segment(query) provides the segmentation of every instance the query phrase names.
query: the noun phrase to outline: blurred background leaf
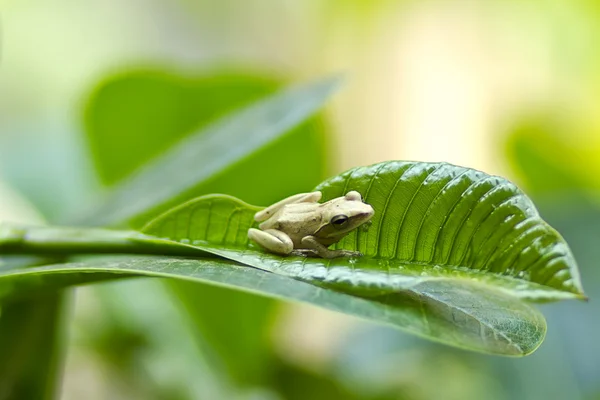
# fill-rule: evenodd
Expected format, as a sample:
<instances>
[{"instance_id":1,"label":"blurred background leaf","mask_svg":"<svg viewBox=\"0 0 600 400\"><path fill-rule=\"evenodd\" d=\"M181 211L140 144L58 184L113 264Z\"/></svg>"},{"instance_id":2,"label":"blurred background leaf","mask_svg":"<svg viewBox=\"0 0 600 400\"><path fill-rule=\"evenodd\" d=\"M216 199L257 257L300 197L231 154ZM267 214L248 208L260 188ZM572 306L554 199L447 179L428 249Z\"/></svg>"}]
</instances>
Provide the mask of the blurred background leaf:
<instances>
[{"instance_id":1,"label":"blurred background leaf","mask_svg":"<svg viewBox=\"0 0 600 400\"><path fill-rule=\"evenodd\" d=\"M68 313L64 313L62 309L65 305L62 293L47 293L18 301L3 303L0 309L0 399L4 400L17 399L31 399L50 400L55 398L59 390L65 341L65 331L64 326Z\"/></svg>"},{"instance_id":2,"label":"blurred background leaf","mask_svg":"<svg viewBox=\"0 0 600 400\"><path fill-rule=\"evenodd\" d=\"M577 140L577 132L569 132L569 125L558 117L544 114L545 115L534 115L517 120L507 139L506 148L508 159L512 161L511 166L518 175L522 183L528 192L538 197L592 195L600 195L600 182L598 178L600 171L600 141L592 140ZM589 138L595 137L590 133Z\"/></svg>"},{"instance_id":3,"label":"blurred background leaf","mask_svg":"<svg viewBox=\"0 0 600 400\"><path fill-rule=\"evenodd\" d=\"M142 165L163 152L185 136L195 131L199 131L208 124L234 110L274 92L281 85L276 79L265 76L217 71L213 74L194 77L158 69L135 70L110 76L96 86L88 98L84 113L85 130L97 172L104 183L110 185L118 182ZM203 160L198 160L198 168L201 168Z\"/></svg>"}]
</instances>

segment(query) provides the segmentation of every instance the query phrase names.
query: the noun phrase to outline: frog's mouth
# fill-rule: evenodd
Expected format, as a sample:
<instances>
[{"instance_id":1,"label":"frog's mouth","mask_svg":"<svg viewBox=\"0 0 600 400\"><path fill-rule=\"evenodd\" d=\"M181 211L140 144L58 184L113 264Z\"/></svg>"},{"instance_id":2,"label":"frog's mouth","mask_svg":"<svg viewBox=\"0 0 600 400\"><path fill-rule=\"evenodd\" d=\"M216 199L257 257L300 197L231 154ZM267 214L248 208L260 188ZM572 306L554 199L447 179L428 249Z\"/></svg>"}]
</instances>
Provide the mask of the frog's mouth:
<instances>
[{"instance_id":1,"label":"frog's mouth","mask_svg":"<svg viewBox=\"0 0 600 400\"><path fill-rule=\"evenodd\" d=\"M365 225L365 224L369 224L371 223L371 219L374 213L373 211L369 211L371 212L366 212L354 215L351 219L353 223L352 225L355 226L355 229Z\"/></svg>"}]
</instances>

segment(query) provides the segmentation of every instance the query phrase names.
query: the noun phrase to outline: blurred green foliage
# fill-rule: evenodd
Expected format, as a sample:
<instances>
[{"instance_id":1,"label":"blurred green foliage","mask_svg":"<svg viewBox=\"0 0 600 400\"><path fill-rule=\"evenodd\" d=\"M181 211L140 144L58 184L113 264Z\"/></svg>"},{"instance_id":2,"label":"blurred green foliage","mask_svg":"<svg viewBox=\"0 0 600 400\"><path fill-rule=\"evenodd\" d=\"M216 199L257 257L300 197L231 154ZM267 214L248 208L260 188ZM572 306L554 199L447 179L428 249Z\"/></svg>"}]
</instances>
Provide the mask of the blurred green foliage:
<instances>
[{"instance_id":1,"label":"blurred green foliage","mask_svg":"<svg viewBox=\"0 0 600 400\"><path fill-rule=\"evenodd\" d=\"M549 331L545 345L536 356L513 369L505 363L498 361L502 378L507 381L511 375L522 375L530 379L520 379L518 385L511 385L512 396L534 399L559 398L596 399L600 394L600 364L597 359L600 349L598 338L600 334L600 307L596 300L600 295L600 275L597 263L600 256L600 191L600 180L595 172L600 166L600 148L593 124L569 124L559 117L546 114L542 116L536 113L516 119L513 130L507 133L506 147L508 160L524 189L536 201L541 213L569 242L577 260L590 302L586 304L566 303L545 310L548 317Z\"/></svg>"},{"instance_id":2,"label":"blurred green foliage","mask_svg":"<svg viewBox=\"0 0 600 400\"><path fill-rule=\"evenodd\" d=\"M191 399L206 391L185 386L190 374L181 374L164 380L155 360L163 360L174 368L187 365L170 359L184 350L190 371L210 370L213 397L230 398L266 394L287 399L314 398L384 399L428 399L436 396L437 390L427 388L432 383L448 387L447 398L477 398L494 386L489 398L505 399L511 396L543 399L550 393L581 396L597 388L579 389L581 375L569 376L568 385L559 389L541 385L533 372L546 376L540 363L556 362L563 354L554 348L534 361L519 366L516 371L530 375L518 385L503 386L516 375L511 363L470 355L413 340L385 330L376 330L376 335L382 334L385 351L371 346L372 335L356 336L336 349L339 361L351 356L352 362L333 363L319 370L291 363L276 352L271 336L279 307L275 301L218 287L200 287L194 284L168 281L162 290L154 290L152 314L127 318L140 312L134 302L114 300L131 298L131 286L126 284L113 287L109 296L103 295L106 289L97 289L105 318L97 329L88 332L88 348L96 352L123 385L123 390L141 398L172 399ZM108 119L118 126L118 116L126 115L128 129L121 131L108 142L122 141L130 148L114 147L102 149L110 124L88 133L99 170L112 171L105 179L105 184L118 185L153 155L157 157L176 142L173 136L183 140L186 135L201 135L196 128L166 129L159 123L145 125L142 121L152 116L161 121L179 117L164 117L155 105L161 97L153 92L154 83L145 86L135 79L136 84L125 90L127 99L139 109L133 116L111 108L115 101L101 101L103 89L95 90L86 112L87 122ZM533 181L531 190L541 198L559 193L575 194L586 190L577 177L577 169L552 168L556 153L556 143L542 126L529 123L518 126L507 146L517 168ZM238 184L235 178L241 167L253 174L265 160L267 165L278 164L277 157L288 163L291 153L322 155L324 143L313 136L313 128L305 124L278 139L281 149L277 154L264 150L253 153L219 174L219 184L227 192L242 193L244 197L262 196L273 202L280 181L299 170L291 164L288 170L275 168L274 175L280 174L277 180L264 182L266 188L256 195L255 185L249 182ZM29 363L42 358L31 349L44 348L49 352L41 370L21 367L4 374L11 382L11 389L23 396L37 396L25 382L39 380L48 368L56 368L53 342L58 339L58 305L45 299L46 305L57 305L44 313L43 326L49 326L51 343L38 341L37 336L22 337L28 354L18 355L19 348L12 349L11 358ZM5 307L0 323L10 337L20 330L32 333L40 329L38 325L19 328L21 320L35 321L38 299L28 309L21 307L20 320L13 321L10 307ZM324 163L322 157L299 172L314 185L323 173ZM123 139L130 132L140 133L140 125L151 135L156 127L156 140L145 142L139 137L129 142ZM160 303L175 305L179 318L165 317L165 326L158 329L159 317L165 310ZM212 110L189 126L208 126L219 112ZM589 359L589 355L584 354L561 367L566 371ZM396 362L404 368L411 365L409 378L398 379ZM301 179L294 179L288 184L295 192L306 191ZM576 212L584 211L590 222L598 212L593 206L590 211L578 205ZM124 167L119 160L122 154L129 155L131 167ZM201 192L211 185L201 182L193 190ZM52 399L52 389L45 389L39 396ZM106 113L105 117L97 117L95 104ZM165 337L178 337L179 342L165 343ZM146 98L156 98L148 107L144 107ZM360 369L369 365L374 369L375 373ZM451 384L469 380L469 386ZM573 205L574 198L566 197L567 205ZM430 369L431 363L439 363L437 369ZM7 336L4 343L15 340ZM490 378L499 370L497 379ZM599 328L592 324L590 332Z\"/></svg>"},{"instance_id":3,"label":"blurred green foliage","mask_svg":"<svg viewBox=\"0 0 600 400\"><path fill-rule=\"evenodd\" d=\"M115 184L151 159L160 154L187 135L202 128L231 111L272 93L281 83L265 76L237 73L226 73L221 71L195 77L159 69L130 71L111 76L97 86L87 99L84 114L84 127L98 174L105 184ZM203 160L197 160L200 167Z\"/></svg>"},{"instance_id":4,"label":"blurred green foliage","mask_svg":"<svg viewBox=\"0 0 600 400\"><path fill-rule=\"evenodd\" d=\"M273 300L239 291L206 285L200 288L194 283L171 281L168 286L172 289L173 296L189 315L190 328L204 339L213 351L221 358L232 381L239 385L268 385L268 373L277 367L271 344L270 332L277 313L277 303Z\"/></svg>"},{"instance_id":5,"label":"blurred green foliage","mask_svg":"<svg viewBox=\"0 0 600 400\"><path fill-rule=\"evenodd\" d=\"M600 234L598 133L591 128L573 141L573 124L557 121L555 114L564 111L560 106L548 104L545 112L518 119L500 158L508 154L508 161L524 190L534 198L544 217L569 241L582 270L589 304L566 303L546 308L550 330L545 343L534 355L522 360L498 360L440 346L384 328L369 329L346 338L340 331L332 351L334 361L317 370L277 360L273 343L267 339L273 328L267 321L277 317L277 306L256 298L235 295L225 311L247 310L259 322L223 320L213 326L207 322L218 313L217 308L202 311L206 293L194 293L193 288L173 288L154 282L124 282L81 292L99 301L96 307L86 308L76 324L84 336L83 349L104 362L111 378L107 384L122 390L119 381L137 381L126 389L127 398L162 399L220 398L284 399L291 398L422 399L600 399L600 364L598 360L600 273L596 265L600 255ZM173 143L220 113L204 104L194 82L207 80L206 76L149 68L106 77L94 90L84 109L89 119L83 124L99 176L106 185L118 182L140 164L126 160L128 152L151 159L163 143ZM595 42L599 9L596 1L488 2L477 5L460 2L428 2L436 16L446 11L461 24L454 6L467 7L469 17L476 18L486 6L495 14L498 4L507 4L498 17L508 19L509 33L523 39L546 30L556 37L549 50L556 64L571 66L558 94L567 98L572 85L599 86L579 73L584 70L597 74L599 55ZM4 145L2 164L15 186L28 193L50 218L79 201L72 193L89 189L79 180L74 180L67 169L87 169L84 153L74 154L67 145L77 148L76 140L59 136L66 127L41 125L34 121L30 129L53 131L46 139L36 133L25 137L21 152ZM32 383L41 376L53 377L44 361L56 334L56 300L40 299L33 303L3 307L0 322L0 358L21 361L4 364L0 369L3 379L23 372L23 398L41 398L47 387ZM292 177L303 183L297 187L280 186L287 169L270 157L289 158L275 147L264 157L204 186L200 192L229 192L256 204L266 204L289 193L311 187L323 177L322 155L302 164L306 157L289 160L292 165L318 165L319 173ZM50 35L47 50L28 47L29 42L9 43L10 35L3 37L4 63L11 49L39 54L42 61L51 53L60 59L62 75L41 74L29 64L22 68L26 80L37 84L65 80L65 76L77 75L77 64L98 41L78 24L63 39L75 38L81 52L56 51ZM353 14L357 24L388 2L334 1L306 3L307 7L328 6L323 20L332 34L340 31L333 22ZM195 1L180 0L192 8L221 32L237 28L223 23L229 17L258 7L259 3ZM239 100L239 105L272 91L280 81L238 72L223 74L250 88ZM80 14L67 12L51 3L32 22L50 21L59 27L66 20L80 21ZM235 384L248 389L245 396L219 389L193 391L190 387L228 384L230 373ZM169 107L186 99L208 110L200 120L184 105L182 110ZM246 192L256 166L262 176L271 175L274 179L251 183L264 185L260 191ZM127 23L145 25L149 15L136 9ZM10 92L9 104L30 101L25 90ZM115 33L105 39L112 48L124 32L107 23ZM220 50L236 38L209 37ZM128 146L116 145L99 137L114 138L113 129ZM101 115L92 110L94 102L106 96ZM230 337L243 337L247 331L249 337L228 348ZM227 289L215 289L220 302L229 297ZM573 46L573 31L586 41L581 46ZM107 6L126 16L128 5ZM284 31L270 35L288 46ZM114 161L99 155L100 151L115 152ZM261 9L271 10L273 2L261 1ZM157 38L137 33L145 43ZM0 262L0 269L11 268L12 261ZM520 18L530 30L517 30ZM256 371L252 371L252 357L259 357ZM317 31L319 43L331 39ZM48 172L61 170L58 181ZM518 13L521 4L526 4L525 16ZM182 345L186 338L195 341L189 347ZM419 9L417 2L406 2L411 8ZM68 168L57 169L60 158ZM236 352L244 355L237 367ZM298 140L281 146L306 144ZM497 21L477 20L484 26ZM166 16L174 10L159 8ZM95 18L100 22L107 16L101 13ZM156 42L179 39L175 35ZM407 8L399 13L408 20ZM185 310L180 320L173 314ZM252 392L247 386L262 385ZM6 325L14 327L7 336ZM597 91L591 101L598 103ZM40 104L48 99L39 95ZM4 25L10 27L12 15ZM354 39L371 40L362 35ZM172 307L181 301L184 307ZM585 22L592 20L592 30Z\"/></svg>"},{"instance_id":6,"label":"blurred green foliage","mask_svg":"<svg viewBox=\"0 0 600 400\"><path fill-rule=\"evenodd\" d=\"M597 196L600 191L600 180L597 173L600 169L600 142L597 143L592 132L586 133L591 140L576 140L582 134L569 131L574 128L558 117L546 114L529 116L518 119L508 136L505 146L508 157L512 162L511 166L528 192L544 201L541 197L586 195Z\"/></svg>"}]
</instances>

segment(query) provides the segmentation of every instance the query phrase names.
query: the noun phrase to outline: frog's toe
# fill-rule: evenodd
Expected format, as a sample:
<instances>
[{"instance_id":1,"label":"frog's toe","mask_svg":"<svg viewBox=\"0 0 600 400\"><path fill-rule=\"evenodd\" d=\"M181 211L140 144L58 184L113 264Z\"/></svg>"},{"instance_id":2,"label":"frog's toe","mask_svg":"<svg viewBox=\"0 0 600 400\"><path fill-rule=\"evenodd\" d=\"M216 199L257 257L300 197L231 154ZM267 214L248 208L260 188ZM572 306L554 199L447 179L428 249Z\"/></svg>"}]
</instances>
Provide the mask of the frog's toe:
<instances>
[{"instance_id":1,"label":"frog's toe","mask_svg":"<svg viewBox=\"0 0 600 400\"><path fill-rule=\"evenodd\" d=\"M357 251L343 250L333 250L334 254L332 254L331 258L346 257L358 257L363 256L363 254Z\"/></svg>"}]
</instances>

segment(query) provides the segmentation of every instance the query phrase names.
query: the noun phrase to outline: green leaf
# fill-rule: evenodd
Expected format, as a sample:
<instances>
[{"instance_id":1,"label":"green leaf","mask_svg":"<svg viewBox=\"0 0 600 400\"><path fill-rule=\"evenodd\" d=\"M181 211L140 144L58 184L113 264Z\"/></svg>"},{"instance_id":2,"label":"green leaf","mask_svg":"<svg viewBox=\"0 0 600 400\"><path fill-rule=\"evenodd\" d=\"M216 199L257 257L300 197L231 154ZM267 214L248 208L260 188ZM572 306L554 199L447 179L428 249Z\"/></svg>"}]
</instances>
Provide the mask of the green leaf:
<instances>
[{"instance_id":1,"label":"green leaf","mask_svg":"<svg viewBox=\"0 0 600 400\"><path fill-rule=\"evenodd\" d=\"M185 137L191 135L202 137L208 124L236 110L271 94L283 85L283 81L277 81L272 78L246 72L213 72L195 76L156 69L146 70L134 70L111 77L100 83L88 100L85 115L86 134L98 172L108 184L117 183L145 164L156 162L156 158ZM315 117L288 132L277 140L268 143L209 179L196 182L194 188L176 196L184 200L208 193L228 193L253 202L268 202L295 192L300 188L314 185L322 180L324 167L323 134L321 119ZM203 168L204 160L191 159L185 170ZM258 182L253 178L258 175L269 175L271 179ZM199 139L193 142L201 149L207 145ZM244 145L243 140L224 145ZM157 212L168 206L157 205ZM293 167L304 164L302 171ZM177 204L179 200L173 199L169 203ZM165 183L156 181L160 187Z\"/></svg>"},{"instance_id":2,"label":"green leaf","mask_svg":"<svg viewBox=\"0 0 600 400\"><path fill-rule=\"evenodd\" d=\"M54 240L47 234L31 229L22 231L5 229L6 245L22 249L37 249L42 255L60 243L63 252L79 250L97 251L98 244L108 251L112 247L117 250L195 255L203 257L210 253L261 269L355 296L381 312L374 320L388 322L417 334L460 347L501 354L528 354L542 341L545 330L542 316L524 303L521 299L546 300L583 297L577 269L568 247L562 238L540 218L530 200L508 181L473 170L443 163L387 162L371 166L355 168L318 186L327 199L338 197L350 190L358 190L377 212L368 231L358 229L338 244L338 248L362 251L366 256L328 260L300 257L281 257L266 253L247 241L248 228L255 225L253 215L258 209L230 196L220 195L205 196L181 205L150 222L141 234L92 229L87 240L85 233L66 235L56 231L54 236L66 238L61 242ZM372 315L349 306L342 311L363 316ZM99 277L90 279L107 279L103 272ZM394 310L394 318L385 317Z\"/></svg>"},{"instance_id":3,"label":"green leaf","mask_svg":"<svg viewBox=\"0 0 600 400\"><path fill-rule=\"evenodd\" d=\"M300 152L289 153L289 147L307 140L315 144L318 140L314 129L299 131L292 142L285 142L288 151L282 152L276 140L318 110L338 85L338 79L326 79L312 84L283 91L234 113L183 139L162 154L121 182L102 204L89 213L88 217L83 219L87 224L100 225L114 225L130 220L130 225L136 226L158 212L200 193L207 193L222 186L219 179L223 173L230 171L235 166L237 173L233 175L246 191L251 181L260 197L264 198L262 184L252 179L257 174L270 174L266 188L277 187L278 191L286 191L300 182L314 182L315 176L297 169L289 175L284 175L300 164L320 163L320 154L316 151L309 154ZM270 151L264 160L251 168L243 162L251 155L268 147ZM227 182L227 187L231 186L233 182Z\"/></svg>"},{"instance_id":4,"label":"green leaf","mask_svg":"<svg viewBox=\"0 0 600 400\"><path fill-rule=\"evenodd\" d=\"M264 253L248 242L247 231L254 223L253 214L259 209L227 196L208 196L189 202L166 213L143 228L145 233L199 248L262 269L349 293L387 305L402 303L411 304L406 298L417 298L422 317L428 321L435 315L453 315L467 304L481 304L490 300L489 294L495 291L502 292L507 296L503 303L507 314L520 303L514 296L537 301L583 297L576 264L569 248L560 235L542 220L530 200L517 188L505 179L469 169L445 164L402 162L389 162L371 166L356 168L325 182L316 189L323 191L326 200L340 196L351 190L358 190L377 212L368 233L359 229L338 244L337 248L361 251L365 256L360 258L326 260L291 257L284 258ZM413 331L442 341L445 330L454 331L447 326L435 330L426 324ZM411 322L404 321L400 326L414 328ZM474 348L456 340L455 345ZM464 294L469 296L470 303L464 303Z\"/></svg>"},{"instance_id":5,"label":"green leaf","mask_svg":"<svg viewBox=\"0 0 600 400\"><path fill-rule=\"evenodd\" d=\"M110 77L99 83L88 98L84 114L85 131L98 174L105 184L115 184L183 138L229 112L253 102L274 92L279 85L273 79L237 72L206 74L198 76L190 76L159 69L129 70Z\"/></svg>"},{"instance_id":6,"label":"green leaf","mask_svg":"<svg viewBox=\"0 0 600 400\"><path fill-rule=\"evenodd\" d=\"M383 297L432 281L452 282L473 281L492 286L511 295L530 300L553 300L565 298L583 298L583 293L576 264L569 247L559 234L541 219L532 202L515 186L505 179L474 170L443 163L425 163L393 161L353 169L330 179L318 186L326 200L341 196L351 190L359 191L376 212L368 232L358 229L336 244L337 248L360 251L365 257L326 260L297 257L280 257L262 252L247 241L247 230L254 225L253 215L258 209L228 196L207 196L185 203L150 222L143 230L147 234L185 244L258 268L366 297Z\"/></svg>"},{"instance_id":7,"label":"green leaf","mask_svg":"<svg viewBox=\"0 0 600 400\"><path fill-rule=\"evenodd\" d=\"M410 290L371 299L366 299L319 287L283 276L243 266L231 261L215 259L188 259L161 257L117 257L9 271L0 274L0 298L61 288L65 286L88 283L113 277L148 276L174 278L222 286L280 299L299 301L342 312L381 323L387 323L425 337L459 347L494 354L518 356L528 354L535 350L543 340L546 328L545 322L539 311L524 302L491 287L467 280L447 281L437 280L420 282Z\"/></svg>"}]
</instances>

